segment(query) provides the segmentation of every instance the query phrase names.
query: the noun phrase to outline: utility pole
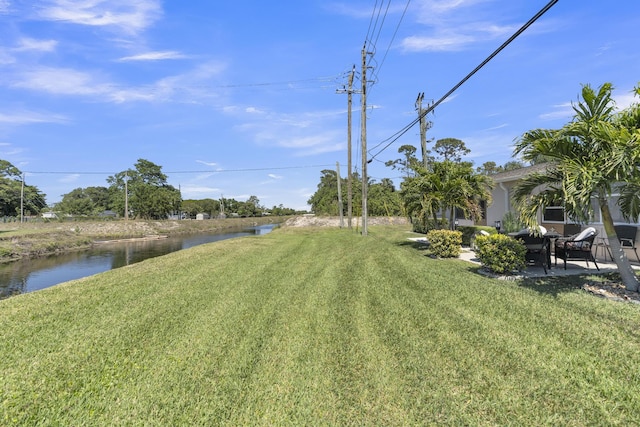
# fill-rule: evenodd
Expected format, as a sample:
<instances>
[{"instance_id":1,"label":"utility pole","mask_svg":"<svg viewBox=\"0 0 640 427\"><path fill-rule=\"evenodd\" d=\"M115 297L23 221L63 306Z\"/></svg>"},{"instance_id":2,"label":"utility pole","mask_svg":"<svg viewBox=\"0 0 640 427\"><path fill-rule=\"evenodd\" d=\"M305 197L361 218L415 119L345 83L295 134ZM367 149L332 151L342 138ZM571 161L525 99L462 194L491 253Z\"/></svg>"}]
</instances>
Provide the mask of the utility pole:
<instances>
[{"instance_id":1,"label":"utility pole","mask_svg":"<svg viewBox=\"0 0 640 427\"><path fill-rule=\"evenodd\" d=\"M23 171L22 175L21 192L20 212L20 222L23 223L24 221L24 199L25 179L25 174Z\"/></svg>"},{"instance_id":2,"label":"utility pole","mask_svg":"<svg viewBox=\"0 0 640 427\"><path fill-rule=\"evenodd\" d=\"M125 221L129 219L128 197L128 172L126 172L125 175L125 210L124 217Z\"/></svg>"},{"instance_id":3,"label":"utility pole","mask_svg":"<svg viewBox=\"0 0 640 427\"><path fill-rule=\"evenodd\" d=\"M423 108L422 104L424 97L424 92L418 94L415 105L418 112L420 123L420 139L422 152L423 166L426 170L428 166L427 141L426 134L429 127L430 129L430 122L426 118L425 110Z\"/></svg>"},{"instance_id":4,"label":"utility pole","mask_svg":"<svg viewBox=\"0 0 640 427\"><path fill-rule=\"evenodd\" d=\"M367 68L366 61L367 54L365 41L362 51L362 65L361 112L361 135L362 157L362 236L368 236L368 204L367 200L368 194L368 187L367 166L368 162L367 147L366 124L366 89L367 85L366 72Z\"/></svg>"},{"instance_id":5,"label":"utility pole","mask_svg":"<svg viewBox=\"0 0 640 427\"><path fill-rule=\"evenodd\" d=\"M340 228L343 228L344 224L343 215L343 205L341 189L341 182L340 167L339 162L336 162L337 172L337 179L338 201L338 206L340 222Z\"/></svg>"},{"instance_id":6,"label":"utility pole","mask_svg":"<svg viewBox=\"0 0 640 427\"><path fill-rule=\"evenodd\" d=\"M347 191L347 220L348 228L352 230L352 218L353 214L352 203L353 198L352 189L352 111L352 93L359 93L359 91L353 91L353 83L355 72L355 64L348 78L348 89L337 90L337 93L347 93L348 97L348 133L347 137L348 143L348 158Z\"/></svg>"}]
</instances>

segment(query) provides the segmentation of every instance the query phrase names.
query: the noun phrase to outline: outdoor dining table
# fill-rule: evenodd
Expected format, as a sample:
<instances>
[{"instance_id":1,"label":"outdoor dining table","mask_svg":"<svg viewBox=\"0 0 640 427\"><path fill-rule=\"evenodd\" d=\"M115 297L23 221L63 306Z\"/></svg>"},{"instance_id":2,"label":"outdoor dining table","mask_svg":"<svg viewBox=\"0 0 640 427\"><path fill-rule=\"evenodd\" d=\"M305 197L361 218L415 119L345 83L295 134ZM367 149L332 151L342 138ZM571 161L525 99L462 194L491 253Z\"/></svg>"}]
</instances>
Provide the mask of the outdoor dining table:
<instances>
[{"instance_id":1,"label":"outdoor dining table","mask_svg":"<svg viewBox=\"0 0 640 427\"><path fill-rule=\"evenodd\" d=\"M551 263L551 248L553 248L552 241L563 236L555 231L547 231L543 236L543 244L546 249L546 256L547 268L550 269L552 264ZM508 233L509 236L518 239L518 237L523 237L526 235L532 235L531 233L520 231L516 232ZM538 250L538 248L534 248L534 250Z\"/></svg>"}]
</instances>

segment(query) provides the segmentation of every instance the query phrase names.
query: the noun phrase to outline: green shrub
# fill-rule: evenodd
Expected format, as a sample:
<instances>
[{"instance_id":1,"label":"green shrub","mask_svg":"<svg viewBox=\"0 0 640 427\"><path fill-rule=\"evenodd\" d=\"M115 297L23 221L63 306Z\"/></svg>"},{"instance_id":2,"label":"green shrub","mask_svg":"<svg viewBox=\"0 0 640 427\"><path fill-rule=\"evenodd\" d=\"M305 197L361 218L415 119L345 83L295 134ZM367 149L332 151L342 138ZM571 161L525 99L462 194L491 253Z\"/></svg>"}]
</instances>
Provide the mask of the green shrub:
<instances>
[{"instance_id":1,"label":"green shrub","mask_svg":"<svg viewBox=\"0 0 640 427\"><path fill-rule=\"evenodd\" d=\"M521 242L502 234L493 234L488 236L480 235L476 237L475 243L477 247L476 253L482 265L491 271L500 274L511 274L523 270L526 266L526 248Z\"/></svg>"},{"instance_id":2,"label":"green shrub","mask_svg":"<svg viewBox=\"0 0 640 427\"><path fill-rule=\"evenodd\" d=\"M502 223L502 231L506 233L515 232L520 230L525 227L523 223L520 220L519 216L512 212L508 212L503 216Z\"/></svg>"},{"instance_id":3,"label":"green shrub","mask_svg":"<svg viewBox=\"0 0 640 427\"><path fill-rule=\"evenodd\" d=\"M482 230L488 232L489 234L493 234L497 233L496 227L473 225L475 226L458 226L457 230L462 232L462 245L467 246L472 246L473 241L476 235Z\"/></svg>"},{"instance_id":4,"label":"green shrub","mask_svg":"<svg viewBox=\"0 0 640 427\"><path fill-rule=\"evenodd\" d=\"M459 231L443 230L432 230L427 233L427 239L430 245L429 250L431 254L441 258L447 258L458 257L461 251L462 237L462 233Z\"/></svg>"},{"instance_id":5,"label":"green shrub","mask_svg":"<svg viewBox=\"0 0 640 427\"><path fill-rule=\"evenodd\" d=\"M432 219L427 219L426 221L422 221L416 218L412 218L412 227L414 232L424 234L428 233L431 230L447 229L449 226L449 221L445 218L441 218L436 221Z\"/></svg>"}]
</instances>

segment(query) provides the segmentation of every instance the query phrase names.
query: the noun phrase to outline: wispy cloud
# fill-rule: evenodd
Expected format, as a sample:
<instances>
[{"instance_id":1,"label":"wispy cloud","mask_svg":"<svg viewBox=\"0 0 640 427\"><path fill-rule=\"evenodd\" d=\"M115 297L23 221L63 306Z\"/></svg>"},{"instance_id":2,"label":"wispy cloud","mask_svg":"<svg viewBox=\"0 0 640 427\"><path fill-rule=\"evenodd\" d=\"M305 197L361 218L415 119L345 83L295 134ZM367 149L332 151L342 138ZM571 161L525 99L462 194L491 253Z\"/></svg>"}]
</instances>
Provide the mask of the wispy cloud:
<instances>
[{"instance_id":1,"label":"wispy cloud","mask_svg":"<svg viewBox=\"0 0 640 427\"><path fill-rule=\"evenodd\" d=\"M81 175L79 174L68 174L70 175L66 175L59 179L58 182L63 183L70 183L78 181L79 178L80 180Z\"/></svg>"},{"instance_id":2,"label":"wispy cloud","mask_svg":"<svg viewBox=\"0 0 640 427\"><path fill-rule=\"evenodd\" d=\"M40 40L29 38L21 38L18 42L18 46L11 50L18 51L37 51L50 52L55 50L58 43L56 40Z\"/></svg>"},{"instance_id":3,"label":"wispy cloud","mask_svg":"<svg viewBox=\"0 0 640 427\"><path fill-rule=\"evenodd\" d=\"M494 21L494 16L487 20L483 15L484 10L479 5L492 0L442 0L421 3L417 15L417 21L425 27L421 33L406 37L401 42L401 47L406 51L418 52L423 51L460 51L475 43L493 40L514 32L517 26L513 24L502 25Z\"/></svg>"},{"instance_id":4,"label":"wispy cloud","mask_svg":"<svg viewBox=\"0 0 640 427\"><path fill-rule=\"evenodd\" d=\"M15 125L23 125L39 123L64 123L68 120L63 116L55 114L32 112L26 111L24 112L0 113L0 123Z\"/></svg>"},{"instance_id":5,"label":"wispy cloud","mask_svg":"<svg viewBox=\"0 0 640 427\"><path fill-rule=\"evenodd\" d=\"M550 111L539 115L539 118L543 120L549 120L568 119L572 117L574 113L574 111L571 103L565 103L561 104L553 105L554 111Z\"/></svg>"},{"instance_id":6,"label":"wispy cloud","mask_svg":"<svg viewBox=\"0 0 640 427\"><path fill-rule=\"evenodd\" d=\"M44 0L37 13L40 19L65 22L82 25L101 27L110 27L120 32L131 34L136 34L146 29L162 15L160 0L88 0L84 1L68 0Z\"/></svg>"},{"instance_id":7,"label":"wispy cloud","mask_svg":"<svg viewBox=\"0 0 640 427\"><path fill-rule=\"evenodd\" d=\"M203 164L207 166L213 167L218 165L217 163L213 162L209 162L201 160L196 160L197 163Z\"/></svg>"},{"instance_id":8,"label":"wispy cloud","mask_svg":"<svg viewBox=\"0 0 640 427\"><path fill-rule=\"evenodd\" d=\"M13 78L12 87L58 95L91 97L100 102L106 101L118 103L139 101L156 102L170 101L181 102L190 102L216 95L213 91L199 84L215 76L221 72L224 66L214 63L206 63L187 73L163 78L147 85L137 86L122 85L111 81L100 73L92 73L66 68L42 67L26 71Z\"/></svg>"},{"instance_id":9,"label":"wispy cloud","mask_svg":"<svg viewBox=\"0 0 640 427\"><path fill-rule=\"evenodd\" d=\"M35 69L27 71L11 86L61 95L92 95L103 94L108 90L103 83L98 82L95 77L88 73L77 71L72 69L45 67Z\"/></svg>"},{"instance_id":10,"label":"wispy cloud","mask_svg":"<svg viewBox=\"0 0 640 427\"><path fill-rule=\"evenodd\" d=\"M153 52L147 52L136 55L128 56L120 58L119 61L123 62L134 61L151 61L166 60L183 59L188 57L180 52L172 51L155 51Z\"/></svg>"}]
</instances>

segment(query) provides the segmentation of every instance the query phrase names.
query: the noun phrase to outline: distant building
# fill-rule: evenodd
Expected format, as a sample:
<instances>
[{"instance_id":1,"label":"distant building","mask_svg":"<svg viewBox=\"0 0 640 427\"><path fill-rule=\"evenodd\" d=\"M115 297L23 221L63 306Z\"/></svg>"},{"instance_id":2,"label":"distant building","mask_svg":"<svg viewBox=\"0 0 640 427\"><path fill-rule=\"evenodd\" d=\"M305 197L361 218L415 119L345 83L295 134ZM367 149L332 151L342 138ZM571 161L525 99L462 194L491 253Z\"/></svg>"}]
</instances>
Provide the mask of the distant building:
<instances>
[{"instance_id":1,"label":"distant building","mask_svg":"<svg viewBox=\"0 0 640 427\"><path fill-rule=\"evenodd\" d=\"M106 218L115 218L117 217L117 213L111 210L105 210L97 215L99 216L97 217Z\"/></svg>"},{"instance_id":2,"label":"distant building","mask_svg":"<svg viewBox=\"0 0 640 427\"><path fill-rule=\"evenodd\" d=\"M196 216L196 220L201 220L210 219L210 215L207 213L198 213Z\"/></svg>"}]
</instances>

